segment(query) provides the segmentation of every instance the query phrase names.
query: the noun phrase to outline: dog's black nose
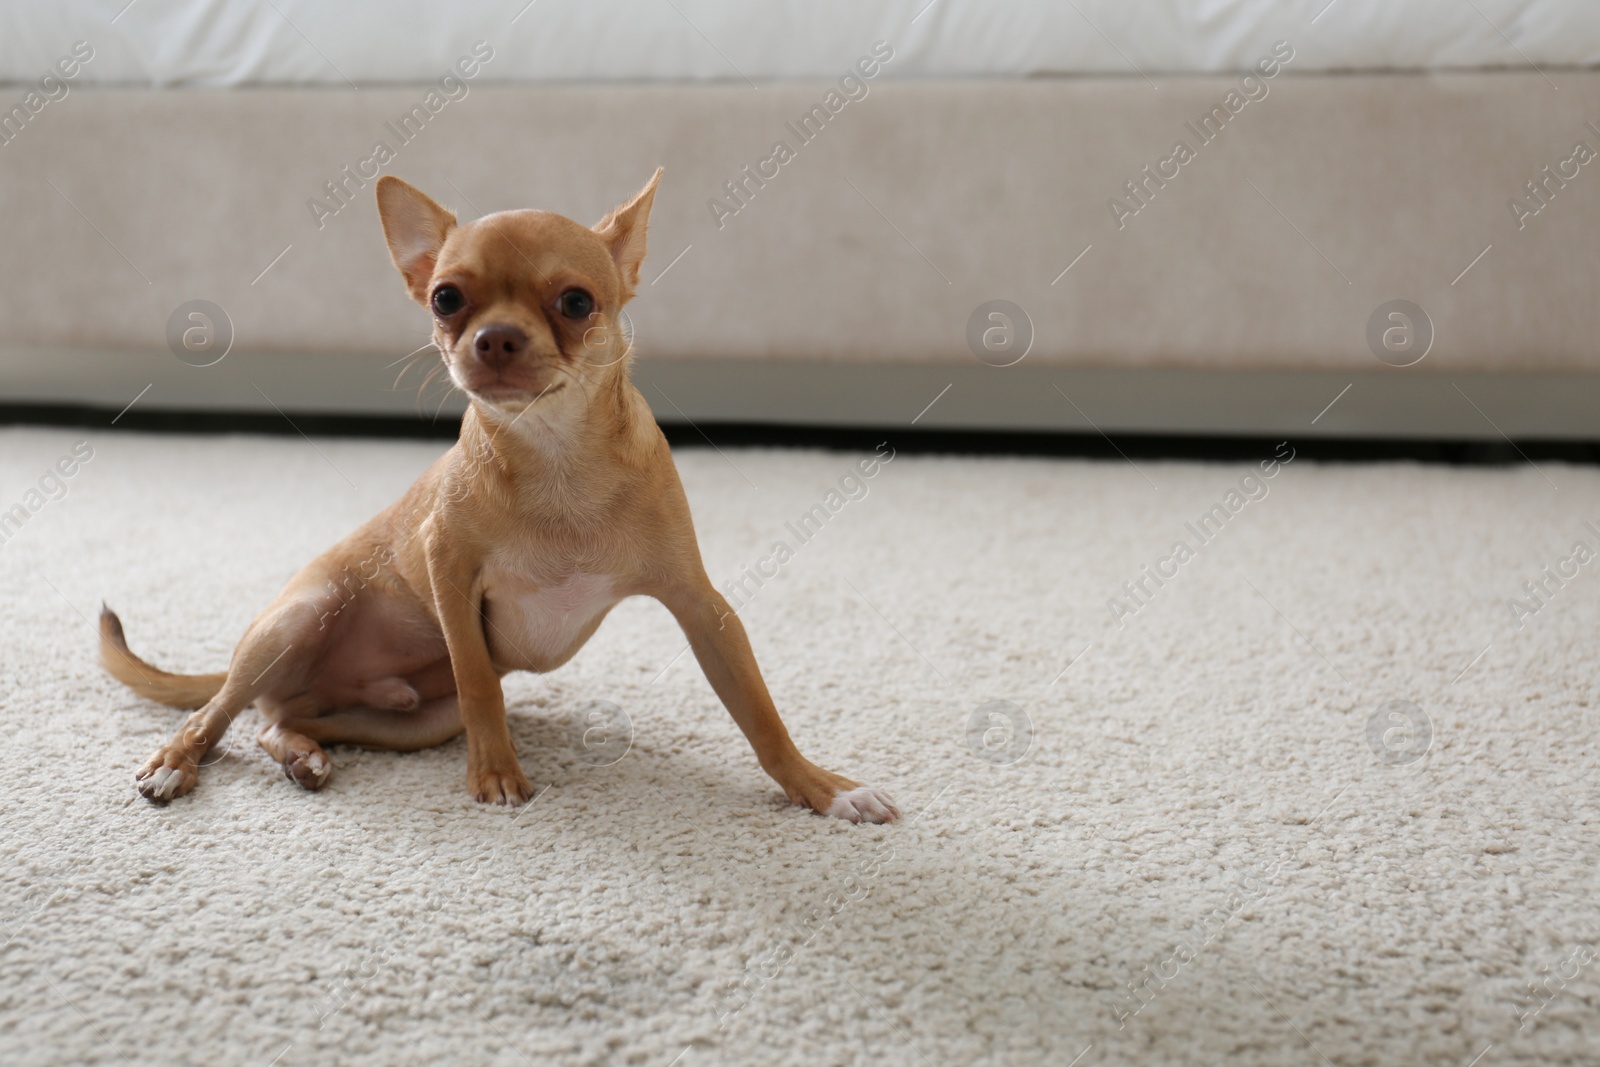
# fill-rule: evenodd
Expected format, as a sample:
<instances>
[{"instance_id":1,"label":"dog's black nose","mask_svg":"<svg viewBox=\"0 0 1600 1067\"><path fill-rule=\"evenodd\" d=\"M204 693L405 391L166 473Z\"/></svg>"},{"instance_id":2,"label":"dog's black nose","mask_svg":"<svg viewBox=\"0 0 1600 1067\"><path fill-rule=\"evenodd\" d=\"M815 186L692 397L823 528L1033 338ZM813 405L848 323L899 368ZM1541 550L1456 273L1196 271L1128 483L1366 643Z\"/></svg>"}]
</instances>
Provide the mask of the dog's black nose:
<instances>
[{"instance_id":1,"label":"dog's black nose","mask_svg":"<svg viewBox=\"0 0 1600 1067\"><path fill-rule=\"evenodd\" d=\"M485 326L474 335L474 348L478 357L485 365L496 370L504 368L518 359L526 351L528 340L523 330L515 326L503 324Z\"/></svg>"}]
</instances>

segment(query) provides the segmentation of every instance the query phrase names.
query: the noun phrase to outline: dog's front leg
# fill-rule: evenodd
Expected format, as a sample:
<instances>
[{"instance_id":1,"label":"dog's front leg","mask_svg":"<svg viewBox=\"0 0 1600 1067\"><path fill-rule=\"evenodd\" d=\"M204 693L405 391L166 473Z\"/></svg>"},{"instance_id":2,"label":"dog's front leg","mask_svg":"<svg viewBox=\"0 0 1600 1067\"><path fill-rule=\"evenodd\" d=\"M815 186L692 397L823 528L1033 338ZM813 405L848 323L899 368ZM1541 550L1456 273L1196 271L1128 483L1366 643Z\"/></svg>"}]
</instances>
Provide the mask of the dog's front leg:
<instances>
[{"instance_id":1,"label":"dog's front leg","mask_svg":"<svg viewBox=\"0 0 1600 1067\"><path fill-rule=\"evenodd\" d=\"M521 804L531 796L531 788L521 769L507 723L500 676L493 665L484 630L477 554L436 530L427 538L427 564L435 607L448 650L459 699L460 715L468 743L468 790L480 803Z\"/></svg>"},{"instance_id":2,"label":"dog's front leg","mask_svg":"<svg viewBox=\"0 0 1600 1067\"><path fill-rule=\"evenodd\" d=\"M768 692L741 622L721 594L704 579L671 591L660 597L683 629L709 682L755 751L760 765L785 791L791 801L819 813L858 822L882 823L898 818L898 810L886 794L814 765L799 752L789 735Z\"/></svg>"}]
</instances>

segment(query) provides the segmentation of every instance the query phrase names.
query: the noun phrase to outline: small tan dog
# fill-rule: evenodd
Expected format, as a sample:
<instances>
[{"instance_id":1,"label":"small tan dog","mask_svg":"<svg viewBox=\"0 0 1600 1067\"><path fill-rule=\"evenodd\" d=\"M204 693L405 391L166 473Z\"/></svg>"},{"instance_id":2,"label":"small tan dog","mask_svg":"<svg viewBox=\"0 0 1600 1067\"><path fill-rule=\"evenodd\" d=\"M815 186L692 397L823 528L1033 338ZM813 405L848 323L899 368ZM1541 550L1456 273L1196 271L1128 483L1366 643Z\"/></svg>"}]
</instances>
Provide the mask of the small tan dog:
<instances>
[{"instance_id":1,"label":"small tan dog","mask_svg":"<svg viewBox=\"0 0 1600 1067\"><path fill-rule=\"evenodd\" d=\"M303 569L247 629L225 673L188 676L161 671L129 652L118 617L106 609L101 616L101 655L110 673L144 697L196 711L135 777L142 795L163 802L192 790L200 761L242 709L254 702L268 721L258 741L299 785L317 790L332 771L323 743L414 751L467 734L467 788L478 801L517 805L531 796L508 727L500 677L512 670L553 671L572 657L621 598L655 596L676 616L711 684L754 749L761 766L797 805L854 822L893 821L899 813L886 794L819 768L800 755L772 703L740 621L705 574L686 500L665 439L628 375L630 352L617 318L637 286L659 169L642 191L590 229L565 217L537 210L508 211L464 224L421 192L391 175L380 179L375 192L388 247L411 296L434 315L434 338L453 382L471 398L458 441L402 498Z\"/></svg>"}]
</instances>

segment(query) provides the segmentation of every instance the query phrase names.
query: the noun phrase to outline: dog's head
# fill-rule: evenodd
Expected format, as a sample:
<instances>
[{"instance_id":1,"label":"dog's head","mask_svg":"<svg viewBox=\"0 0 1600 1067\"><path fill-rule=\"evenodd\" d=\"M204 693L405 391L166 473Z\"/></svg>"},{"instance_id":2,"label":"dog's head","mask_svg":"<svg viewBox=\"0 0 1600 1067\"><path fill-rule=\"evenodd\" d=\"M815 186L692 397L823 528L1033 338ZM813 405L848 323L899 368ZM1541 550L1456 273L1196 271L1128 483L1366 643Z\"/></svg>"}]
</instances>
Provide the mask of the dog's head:
<instances>
[{"instance_id":1,"label":"dog's head","mask_svg":"<svg viewBox=\"0 0 1600 1067\"><path fill-rule=\"evenodd\" d=\"M661 172L659 168L640 192L590 228L557 214L534 210L503 211L464 224L423 193L394 176L383 176L376 185L377 202L390 253L412 297L434 315L434 338L453 383L481 405L516 416L533 404L558 409L584 403L580 398L617 376L625 376L629 345L618 316L634 293L645 252L648 218Z\"/></svg>"}]
</instances>

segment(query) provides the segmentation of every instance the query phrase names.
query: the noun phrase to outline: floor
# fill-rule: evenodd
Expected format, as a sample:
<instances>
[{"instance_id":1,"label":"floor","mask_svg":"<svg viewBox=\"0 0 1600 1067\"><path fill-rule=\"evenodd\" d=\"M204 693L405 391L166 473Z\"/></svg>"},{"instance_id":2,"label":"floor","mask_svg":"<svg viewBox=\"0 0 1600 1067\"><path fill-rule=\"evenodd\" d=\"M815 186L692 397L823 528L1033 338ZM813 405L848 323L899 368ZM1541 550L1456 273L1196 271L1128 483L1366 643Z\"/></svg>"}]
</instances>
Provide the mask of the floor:
<instances>
[{"instance_id":1,"label":"floor","mask_svg":"<svg viewBox=\"0 0 1600 1067\"><path fill-rule=\"evenodd\" d=\"M434 443L0 428L0 513L23 508L21 528L0 528L0 780L12 782L0 822L0 1061L9 1064L857 1064L1579 1065L1600 1058L1596 680L1600 471L1551 463L1494 468L1311 464L1288 443L1247 465L894 455L864 480L858 454L686 448L677 459L718 584L745 574L741 612L790 731L813 760L888 789L906 815L896 826L857 827L792 809L762 774L659 604L626 601L569 666L507 681L512 731L539 798L518 812L480 807L465 795L463 743L405 756L336 748L333 781L316 795L294 787L255 745L255 712L247 712L190 797L160 808L134 796L130 775L181 717L118 688L95 663L92 620L102 598L121 613L134 649L173 670L219 669L246 623L299 565L400 493L441 449ZM793 524L819 504L827 522L806 540Z\"/></svg>"}]
</instances>

